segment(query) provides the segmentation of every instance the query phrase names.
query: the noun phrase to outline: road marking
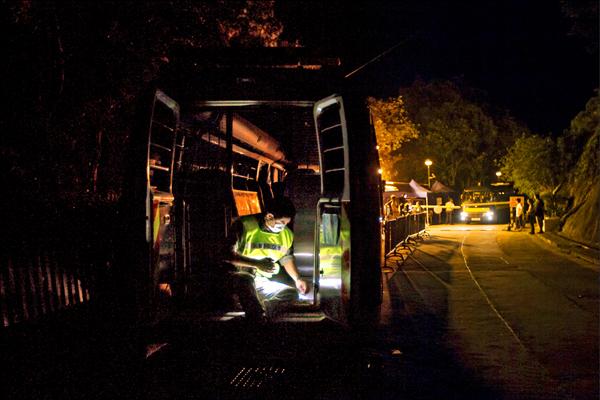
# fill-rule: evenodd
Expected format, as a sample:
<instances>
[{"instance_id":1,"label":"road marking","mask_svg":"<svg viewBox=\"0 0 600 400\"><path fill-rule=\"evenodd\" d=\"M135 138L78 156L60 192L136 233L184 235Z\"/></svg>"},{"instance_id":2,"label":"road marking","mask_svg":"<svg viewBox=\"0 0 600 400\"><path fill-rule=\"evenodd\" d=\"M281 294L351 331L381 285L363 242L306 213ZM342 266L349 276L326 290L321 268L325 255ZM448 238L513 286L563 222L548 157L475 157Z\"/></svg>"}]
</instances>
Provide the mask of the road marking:
<instances>
[{"instance_id":1,"label":"road marking","mask_svg":"<svg viewBox=\"0 0 600 400\"><path fill-rule=\"evenodd\" d=\"M508 265L511 264L509 262L502 257L498 257Z\"/></svg>"},{"instance_id":2,"label":"road marking","mask_svg":"<svg viewBox=\"0 0 600 400\"><path fill-rule=\"evenodd\" d=\"M464 243L468 235L467 233L463 238L461 242L461 247L460 247L465 266L468 271L471 278L490 307L492 310L501 321L514 338L519 345L523 350L527 350L525 346L520 339L516 333L509 324L503 317L491 301L475 277L470 268L468 264L466 256L464 252Z\"/></svg>"}]
</instances>

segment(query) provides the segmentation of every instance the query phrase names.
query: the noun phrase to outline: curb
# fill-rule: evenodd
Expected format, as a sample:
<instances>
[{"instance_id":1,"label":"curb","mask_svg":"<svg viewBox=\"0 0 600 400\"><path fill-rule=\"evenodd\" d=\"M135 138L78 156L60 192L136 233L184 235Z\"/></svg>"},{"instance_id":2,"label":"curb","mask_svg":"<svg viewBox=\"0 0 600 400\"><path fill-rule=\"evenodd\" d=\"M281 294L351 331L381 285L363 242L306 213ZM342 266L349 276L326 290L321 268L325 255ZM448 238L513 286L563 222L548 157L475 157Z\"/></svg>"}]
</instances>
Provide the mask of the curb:
<instances>
[{"instance_id":1,"label":"curb","mask_svg":"<svg viewBox=\"0 0 600 400\"><path fill-rule=\"evenodd\" d=\"M600 257L596 257L576 251L569 247L560 246L557 242L550 239L544 236L538 235L536 234L535 236L547 244L557 248L557 249L566 254L574 256L597 266L600 266Z\"/></svg>"}]
</instances>

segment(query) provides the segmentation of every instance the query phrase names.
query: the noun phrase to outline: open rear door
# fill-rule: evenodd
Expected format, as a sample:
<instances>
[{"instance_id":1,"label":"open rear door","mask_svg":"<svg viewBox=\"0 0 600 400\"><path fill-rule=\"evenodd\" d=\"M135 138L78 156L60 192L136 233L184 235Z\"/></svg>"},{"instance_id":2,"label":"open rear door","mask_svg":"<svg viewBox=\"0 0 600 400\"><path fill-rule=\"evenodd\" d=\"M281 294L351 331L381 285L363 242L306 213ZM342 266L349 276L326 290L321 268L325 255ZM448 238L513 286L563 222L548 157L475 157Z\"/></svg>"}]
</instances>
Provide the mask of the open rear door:
<instances>
[{"instance_id":1,"label":"open rear door","mask_svg":"<svg viewBox=\"0 0 600 400\"><path fill-rule=\"evenodd\" d=\"M316 102L313 112L316 129L321 176L321 191L316 212L315 237L315 279L314 283L315 301L322 311L331 318L345 324L348 323L348 316L350 297L351 264L350 255L350 232L349 207L350 203L348 135L343 102L340 96L334 95Z\"/></svg>"},{"instance_id":2,"label":"open rear door","mask_svg":"<svg viewBox=\"0 0 600 400\"><path fill-rule=\"evenodd\" d=\"M150 318L156 310L160 296L171 296L173 283L175 264L174 241L175 233L171 223L171 214L174 200L173 187L174 168L178 149L178 131L180 116L179 104L160 90L156 90L154 97L148 129L147 156L146 221L146 240L151 248L146 278L148 283L147 292L149 296Z\"/></svg>"}]
</instances>

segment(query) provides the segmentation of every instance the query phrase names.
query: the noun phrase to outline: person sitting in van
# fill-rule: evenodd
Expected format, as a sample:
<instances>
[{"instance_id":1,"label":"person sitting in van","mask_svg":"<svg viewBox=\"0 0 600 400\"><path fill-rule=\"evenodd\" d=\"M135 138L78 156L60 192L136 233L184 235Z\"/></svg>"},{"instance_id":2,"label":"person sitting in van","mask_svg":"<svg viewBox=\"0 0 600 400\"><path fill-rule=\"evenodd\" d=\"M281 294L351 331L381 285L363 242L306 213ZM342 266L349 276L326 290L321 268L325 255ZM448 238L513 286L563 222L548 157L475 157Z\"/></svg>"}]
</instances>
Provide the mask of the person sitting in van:
<instances>
[{"instance_id":1,"label":"person sitting in van","mask_svg":"<svg viewBox=\"0 0 600 400\"><path fill-rule=\"evenodd\" d=\"M295 207L287 197L279 197L266 207L265 213L243 216L237 219L232 225L227 242L226 254L224 258L225 264L236 268L229 272L232 288L239 298L240 305L245 312L247 320L262 322L266 321L268 312L272 315L279 303L288 304L298 299L298 291L303 294L307 293L309 284L300 277L293 253L293 242L294 236L292 230L287 226L295 216ZM280 271L281 265L295 283L295 288L272 278Z\"/></svg>"}]
</instances>

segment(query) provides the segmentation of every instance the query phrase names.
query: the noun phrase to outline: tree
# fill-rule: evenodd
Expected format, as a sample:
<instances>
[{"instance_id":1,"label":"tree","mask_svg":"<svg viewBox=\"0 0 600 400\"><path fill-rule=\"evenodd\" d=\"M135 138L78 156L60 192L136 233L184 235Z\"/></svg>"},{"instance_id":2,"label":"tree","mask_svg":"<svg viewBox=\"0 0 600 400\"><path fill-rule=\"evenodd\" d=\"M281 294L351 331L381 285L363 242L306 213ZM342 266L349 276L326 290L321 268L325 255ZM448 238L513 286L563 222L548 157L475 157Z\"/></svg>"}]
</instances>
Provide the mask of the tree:
<instances>
[{"instance_id":1,"label":"tree","mask_svg":"<svg viewBox=\"0 0 600 400\"><path fill-rule=\"evenodd\" d=\"M402 97L390 98L386 100L379 100L371 97L367 99L373 118L377 140L381 166L383 171L382 176L384 180L397 180L398 176L394 167L395 163L401 158L400 150L404 144L418 137L419 133L416 127L410 120L407 115Z\"/></svg>"},{"instance_id":2,"label":"tree","mask_svg":"<svg viewBox=\"0 0 600 400\"><path fill-rule=\"evenodd\" d=\"M421 133L419 139L412 142L402 150L403 159L397 165L406 178L423 176L426 172L422 164L427 157L434 161L433 170L438 179L459 189L475 184L489 182L495 175L501 157L512 143L518 132L527 131L525 127L512 118L507 112L492 112L479 99L482 95L474 90L450 81L439 81L425 82L417 79L410 87L400 90L405 99L409 118L414 122Z\"/></svg>"},{"instance_id":3,"label":"tree","mask_svg":"<svg viewBox=\"0 0 600 400\"><path fill-rule=\"evenodd\" d=\"M3 132L13 133L0 144L1 154L11 154L11 175L5 177L30 188L22 191L34 198L42 191L47 197L66 196L74 197L89 196L114 198L120 189L123 151L129 140L136 98L146 85L157 77L162 67L170 62L173 48L276 46L283 27L274 14L274 1L174 0L143 2L129 0L106 2L83 2L74 0L37 2L14 0L2 4L8 33L2 37L8 63L2 78L5 91L11 94L11 100L4 110L6 114L0 121Z\"/></svg>"},{"instance_id":4,"label":"tree","mask_svg":"<svg viewBox=\"0 0 600 400\"><path fill-rule=\"evenodd\" d=\"M556 162L558 159L558 149L556 143L550 138L537 135L522 135L510 149L508 153L502 160L502 172L510 179L514 182L515 187L524 193L531 195L543 192L551 192L563 178L564 174L560 170L560 165Z\"/></svg>"},{"instance_id":5,"label":"tree","mask_svg":"<svg viewBox=\"0 0 600 400\"><path fill-rule=\"evenodd\" d=\"M570 127L563 134L559 141L561 153L562 167L565 171L574 171L569 176L570 182L575 185L579 185L583 182L587 182L600 176L600 166L598 142L598 136L600 133L600 97L597 92L596 96L592 97L587 103L585 109L576 115L571 122Z\"/></svg>"}]
</instances>

